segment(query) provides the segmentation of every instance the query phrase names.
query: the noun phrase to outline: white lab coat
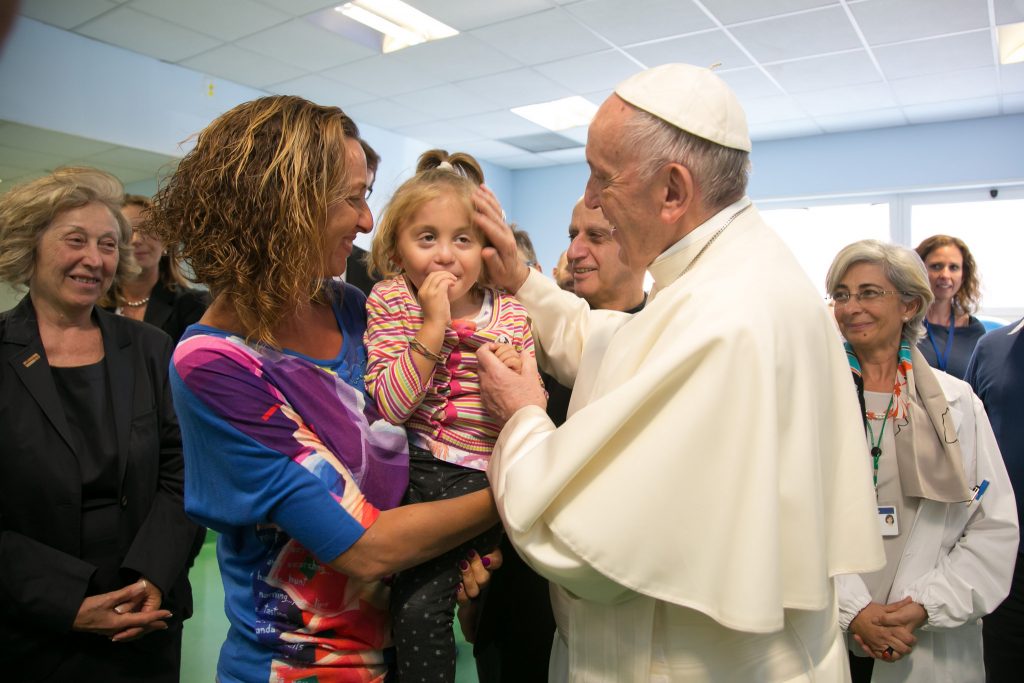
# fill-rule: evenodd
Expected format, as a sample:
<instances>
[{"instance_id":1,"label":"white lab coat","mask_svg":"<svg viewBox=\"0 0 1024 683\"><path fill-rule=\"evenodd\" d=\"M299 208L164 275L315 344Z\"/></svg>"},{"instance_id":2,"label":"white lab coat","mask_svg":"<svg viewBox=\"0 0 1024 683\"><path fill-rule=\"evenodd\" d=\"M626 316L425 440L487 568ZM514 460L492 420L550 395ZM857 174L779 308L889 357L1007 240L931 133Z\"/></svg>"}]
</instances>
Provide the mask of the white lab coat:
<instances>
[{"instance_id":1,"label":"white lab coat","mask_svg":"<svg viewBox=\"0 0 1024 683\"><path fill-rule=\"evenodd\" d=\"M968 384L949 375L935 371L956 425L968 485L972 487L987 479L990 485L980 502L971 505L921 500L887 602L896 602L908 596L925 607L929 621L914 633L918 640L910 655L892 663L875 660L872 681L876 683L899 681L930 683L981 683L985 680L982 650L981 617L993 611L1008 593L1019 541L1014 494L987 415ZM841 627L846 630L854 617L871 601L870 593L859 575L837 576ZM851 649L859 650L859 645L849 636Z\"/></svg>"}]
</instances>

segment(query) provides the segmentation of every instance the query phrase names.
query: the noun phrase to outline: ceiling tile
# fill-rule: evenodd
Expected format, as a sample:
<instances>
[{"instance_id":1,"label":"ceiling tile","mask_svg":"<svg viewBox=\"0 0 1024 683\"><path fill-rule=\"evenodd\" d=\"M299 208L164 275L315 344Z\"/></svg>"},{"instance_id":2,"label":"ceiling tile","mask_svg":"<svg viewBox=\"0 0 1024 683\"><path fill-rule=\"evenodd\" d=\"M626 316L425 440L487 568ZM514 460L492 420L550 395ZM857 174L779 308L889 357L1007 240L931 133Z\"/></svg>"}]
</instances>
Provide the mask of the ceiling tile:
<instances>
[{"instance_id":1,"label":"ceiling tile","mask_svg":"<svg viewBox=\"0 0 1024 683\"><path fill-rule=\"evenodd\" d=\"M559 131L559 134L563 136L574 140L584 145L586 144L588 136L589 126L579 126L570 129Z\"/></svg>"},{"instance_id":2,"label":"ceiling tile","mask_svg":"<svg viewBox=\"0 0 1024 683\"><path fill-rule=\"evenodd\" d=\"M569 148L571 149L556 150L548 152L542 152L538 155L552 162L559 164L581 163L585 161L585 151L584 147Z\"/></svg>"},{"instance_id":3,"label":"ceiling tile","mask_svg":"<svg viewBox=\"0 0 1024 683\"><path fill-rule=\"evenodd\" d=\"M484 1L448 0L405 0L411 5L423 12L461 31L466 31L548 9L552 4L546 0L494 0Z\"/></svg>"},{"instance_id":4,"label":"ceiling tile","mask_svg":"<svg viewBox=\"0 0 1024 683\"><path fill-rule=\"evenodd\" d=\"M611 50L604 52L581 56L537 66L536 69L547 77L577 93L584 93L614 87L624 79L642 70L642 68L617 51Z\"/></svg>"},{"instance_id":5,"label":"ceiling tile","mask_svg":"<svg viewBox=\"0 0 1024 683\"><path fill-rule=\"evenodd\" d=\"M693 2L676 0L633 0L629 3L618 0L584 0L566 7L567 10L599 34L619 45L626 45L700 31L714 27L714 23Z\"/></svg>"},{"instance_id":6,"label":"ceiling tile","mask_svg":"<svg viewBox=\"0 0 1024 683\"><path fill-rule=\"evenodd\" d=\"M493 111L474 115L455 118L446 121L453 125L463 127L486 138L500 138L541 133L547 131L544 128L508 111Z\"/></svg>"},{"instance_id":7,"label":"ceiling tile","mask_svg":"<svg viewBox=\"0 0 1024 683\"><path fill-rule=\"evenodd\" d=\"M473 142L482 141L482 136L471 131L464 127L458 126L446 121L437 121L401 127L395 130L401 134L422 141L431 146L445 148L451 153L462 151L464 145Z\"/></svg>"},{"instance_id":8,"label":"ceiling tile","mask_svg":"<svg viewBox=\"0 0 1024 683\"><path fill-rule=\"evenodd\" d=\"M109 0L78 0L71 2L64 0L22 0L19 7L19 13L42 22L65 29L72 29L118 6Z\"/></svg>"},{"instance_id":9,"label":"ceiling tile","mask_svg":"<svg viewBox=\"0 0 1024 683\"><path fill-rule=\"evenodd\" d=\"M874 82L882 80L881 76L865 50L855 51L774 64L764 67L788 93L807 92L825 88Z\"/></svg>"},{"instance_id":10,"label":"ceiling tile","mask_svg":"<svg viewBox=\"0 0 1024 683\"><path fill-rule=\"evenodd\" d=\"M755 67L742 69L717 71L717 75L724 80L742 101L753 99L778 95L782 94L777 86L759 69Z\"/></svg>"},{"instance_id":11,"label":"ceiling tile","mask_svg":"<svg viewBox=\"0 0 1024 683\"><path fill-rule=\"evenodd\" d=\"M536 64L607 49L607 44L561 9L550 10L494 24L472 31L472 35L524 64Z\"/></svg>"},{"instance_id":12,"label":"ceiling tile","mask_svg":"<svg viewBox=\"0 0 1024 683\"><path fill-rule=\"evenodd\" d=\"M1007 114L1024 113L1024 92L1019 93L1013 93L1008 95L1004 95L1002 99L1002 113Z\"/></svg>"},{"instance_id":13,"label":"ceiling tile","mask_svg":"<svg viewBox=\"0 0 1024 683\"><path fill-rule=\"evenodd\" d=\"M627 49L630 54L649 67L667 63L680 62L708 67L716 63L727 69L745 67L752 64L747 57L722 30L716 30L634 46Z\"/></svg>"},{"instance_id":14,"label":"ceiling tile","mask_svg":"<svg viewBox=\"0 0 1024 683\"><path fill-rule=\"evenodd\" d=\"M765 0L754 2L747 0L703 0L704 5L722 24L729 24L766 18L772 16L837 4L837 0Z\"/></svg>"},{"instance_id":15,"label":"ceiling tile","mask_svg":"<svg viewBox=\"0 0 1024 683\"><path fill-rule=\"evenodd\" d=\"M461 81L456 85L501 107L506 108L549 101L569 96L573 93L563 86L556 84L533 69L523 68L475 79Z\"/></svg>"},{"instance_id":16,"label":"ceiling tile","mask_svg":"<svg viewBox=\"0 0 1024 683\"><path fill-rule=\"evenodd\" d=\"M318 71L368 57L374 53L371 49L344 38L302 19L294 19L285 23L236 41L241 46L294 66L310 71Z\"/></svg>"},{"instance_id":17,"label":"ceiling tile","mask_svg":"<svg viewBox=\"0 0 1024 683\"><path fill-rule=\"evenodd\" d=\"M990 34L988 30L974 32L950 36L877 47L873 51L887 78L896 79L975 67L993 66L994 59Z\"/></svg>"},{"instance_id":18,"label":"ceiling tile","mask_svg":"<svg viewBox=\"0 0 1024 683\"><path fill-rule=\"evenodd\" d=\"M391 100L380 99L350 106L346 109L346 113L358 122L386 129L392 129L418 123L424 123L437 118L412 109Z\"/></svg>"},{"instance_id":19,"label":"ceiling tile","mask_svg":"<svg viewBox=\"0 0 1024 683\"><path fill-rule=\"evenodd\" d=\"M495 140L484 140L466 143L463 147L463 151L479 158L489 158L503 156L512 156L525 154L523 150L519 148L509 144Z\"/></svg>"},{"instance_id":20,"label":"ceiling tile","mask_svg":"<svg viewBox=\"0 0 1024 683\"><path fill-rule=\"evenodd\" d=\"M988 27L987 1L983 0L865 0L859 3L848 5L869 44L876 45Z\"/></svg>"},{"instance_id":21,"label":"ceiling tile","mask_svg":"<svg viewBox=\"0 0 1024 683\"><path fill-rule=\"evenodd\" d=\"M245 49L232 44L225 45L180 62L181 65L200 72L258 88L262 88L270 84L295 78L304 73L302 69L289 65L260 53Z\"/></svg>"},{"instance_id":22,"label":"ceiling tile","mask_svg":"<svg viewBox=\"0 0 1024 683\"><path fill-rule=\"evenodd\" d=\"M730 31L757 60L766 62L793 59L863 47L846 15L840 7L827 7L822 9L731 27Z\"/></svg>"},{"instance_id":23,"label":"ceiling tile","mask_svg":"<svg viewBox=\"0 0 1024 683\"><path fill-rule=\"evenodd\" d=\"M828 116L814 117L818 124L826 133L846 132L869 129L900 126L906 124L907 120L901 109L893 108L886 109L830 115Z\"/></svg>"},{"instance_id":24,"label":"ceiling tile","mask_svg":"<svg viewBox=\"0 0 1024 683\"><path fill-rule=\"evenodd\" d=\"M16 178L31 172L30 169L4 165L0 164L0 189L0 193L4 192L12 187L11 181Z\"/></svg>"},{"instance_id":25,"label":"ceiling tile","mask_svg":"<svg viewBox=\"0 0 1024 683\"><path fill-rule=\"evenodd\" d=\"M455 85L446 84L410 93L393 96L391 100L412 109L431 115L430 119L453 118L491 111L497 108L492 102L483 99Z\"/></svg>"},{"instance_id":26,"label":"ceiling tile","mask_svg":"<svg viewBox=\"0 0 1024 683\"><path fill-rule=\"evenodd\" d=\"M768 122L751 125L750 134L755 143L760 140L767 140L809 136L821 134L822 130L815 122L809 119L799 119L787 121ZM756 153L756 143L753 151Z\"/></svg>"},{"instance_id":27,"label":"ceiling tile","mask_svg":"<svg viewBox=\"0 0 1024 683\"><path fill-rule=\"evenodd\" d=\"M521 64L469 34L461 34L453 37L414 46L391 54L396 60L409 65L428 64L435 73L442 75L444 80L458 81L510 70L522 65Z\"/></svg>"},{"instance_id":28,"label":"ceiling tile","mask_svg":"<svg viewBox=\"0 0 1024 683\"><path fill-rule=\"evenodd\" d=\"M555 164L536 154L525 153L521 152L514 155L497 156L488 158L489 161L503 167L515 170L519 170L551 166ZM513 221L516 219L512 216Z\"/></svg>"},{"instance_id":29,"label":"ceiling tile","mask_svg":"<svg viewBox=\"0 0 1024 683\"><path fill-rule=\"evenodd\" d=\"M907 106L903 109L909 121L913 124L927 123L972 118L978 118L998 115L1000 106L999 97L985 97L981 98L966 99Z\"/></svg>"},{"instance_id":30,"label":"ceiling tile","mask_svg":"<svg viewBox=\"0 0 1024 683\"><path fill-rule=\"evenodd\" d=\"M285 95L294 95L299 96L322 105L347 108L353 105L368 102L377 98L373 95L316 74L309 74L295 79L274 84L268 88L272 92Z\"/></svg>"},{"instance_id":31,"label":"ceiling tile","mask_svg":"<svg viewBox=\"0 0 1024 683\"><path fill-rule=\"evenodd\" d=\"M794 99L807 113L815 118L857 113L896 108L897 104L892 95L889 85L883 82L878 82L834 88L830 88L794 95Z\"/></svg>"},{"instance_id":32,"label":"ceiling tile","mask_svg":"<svg viewBox=\"0 0 1024 683\"><path fill-rule=\"evenodd\" d=\"M746 101L743 105L749 123L751 127L756 123L790 120L805 118L806 114L790 96L774 96Z\"/></svg>"},{"instance_id":33,"label":"ceiling tile","mask_svg":"<svg viewBox=\"0 0 1024 683\"><path fill-rule=\"evenodd\" d=\"M87 160L92 164L102 167L102 165L114 165L118 167L144 171L151 173L171 164L175 164L177 159L169 156L131 148L117 147L112 149L87 156Z\"/></svg>"},{"instance_id":34,"label":"ceiling tile","mask_svg":"<svg viewBox=\"0 0 1024 683\"><path fill-rule=\"evenodd\" d=\"M0 146L0 159L4 165L17 168L32 169L44 169L48 171L65 164L69 158L65 155L45 153Z\"/></svg>"},{"instance_id":35,"label":"ceiling tile","mask_svg":"<svg viewBox=\"0 0 1024 683\"><path fill-rule=\"evenodd\" d=\"M138 10L221 40L231 41L284 22L291 18L288 14L266 6L252 0L217 0L213 2L206 0L177 0L170 2L163 0L133 0L132 7Z\"/></svg>"},{"instance_id":36,"label":"ceiling tile","mask_svg":"<svg viewBox=\"0 0 1024 683\"><path fill-rule=\"evenodd\" d=\"M323 75L381 97L387 97L441 84L445 81L440 74L424 66L399 60L396 53L380 55L357 61L324 71Z\"/></svg>"},{"instance_id":37,"label":"ceiling tile","mask_svg":"<svg viewBox=\"0 0 1024 683\"><path fill-rule=\"evenodd\" d=\"M218 41L210 37L137 11L124 5L78 28L77 32L104 42L167 61L176 62L208 50L218 45Z\"/></svg>"},{"instance_id":38,"label":"ceiling tile","mask_svg":"<svg viewBox=\"0 0 1024 683\"><path fill-rule=\"evenodd\" d=\"M292 16L299 17L328 7L335 6L342 3L337 0L259 0L259 3L273 7Z\"/></svg>"},{"instance_id":39,"label":"ceiling tile","mask_svg":"<svg viewBox=\"0 0 1024 683\"><path fill-rule=\"evenodd\" d=\"M999 66L999 75L1002 92L1019 92L1024 91L1024 63L1015 63L1017 64L1003 65Z\"/></svg>"},{"instance_id":40,"label":"ceiling tile","mask_svg":"<svg viewBox=\"0 0 1024 683\"><path fill-rule=\"evenodd\" d=\"M893 92L902 106L909 106L963 99L971 99L996 95L996 69L986 68L965 70L890 81Z\"/></svg>"},{"instance_id":41,"label":"ceiling tile","mask_svg":"<svg viewBox=\"0 0 1024 683\"><path fill-rule=\"evenodd\" d=\"M995 19L997 25L1020 22L1024 21L1024 3L1019 0L993 0Z\"/></svg>"},{"instance_id":42,"label":"ceiling tile","mask_svg":"<svg viewBox=\"0 0 1024 683\"><path fill-rule=\"evenodd\" d=\"M114 145L76 136L11 122L0 122L0 146L8 147L51 155L66 155L70 157L84 156L112 149ZM9 161L6 157L1 157L6 165Z\"/></svg>"}]
</instances>

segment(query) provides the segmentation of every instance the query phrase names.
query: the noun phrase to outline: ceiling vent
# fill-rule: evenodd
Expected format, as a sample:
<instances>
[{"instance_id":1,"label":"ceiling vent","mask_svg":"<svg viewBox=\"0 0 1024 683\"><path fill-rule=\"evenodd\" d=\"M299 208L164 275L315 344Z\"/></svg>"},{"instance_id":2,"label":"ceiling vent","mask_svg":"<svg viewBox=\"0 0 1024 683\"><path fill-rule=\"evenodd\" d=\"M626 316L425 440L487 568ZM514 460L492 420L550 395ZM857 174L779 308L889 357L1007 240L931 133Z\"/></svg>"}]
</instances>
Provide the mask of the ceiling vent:
<instances>
[{"instance_id":1,"label":"ceiling vent","mask_svg":"<svg viewBox=\"0 0 1024 683\"><path fill-rule=\"evenodd\" d=\"M537 153L583 147L582 143L567 137L554 133L540 133L500 139L501 142L511 145L532 153Z\"/></svg>"}]
</instances>

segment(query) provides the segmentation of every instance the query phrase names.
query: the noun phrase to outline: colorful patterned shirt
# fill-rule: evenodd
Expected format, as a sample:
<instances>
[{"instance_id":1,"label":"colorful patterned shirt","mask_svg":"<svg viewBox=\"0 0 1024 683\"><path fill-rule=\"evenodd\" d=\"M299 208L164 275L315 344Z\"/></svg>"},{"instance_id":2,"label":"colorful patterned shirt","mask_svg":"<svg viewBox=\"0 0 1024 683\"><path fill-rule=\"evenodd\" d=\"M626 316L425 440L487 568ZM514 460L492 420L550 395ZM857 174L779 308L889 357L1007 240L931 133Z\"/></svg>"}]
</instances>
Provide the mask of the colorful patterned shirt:
<instances>
[{"instance_id":1,"label":"colorful patterned shirt","mask_svg":"<svg viewBox=\"0 0 1024 683\"><path fill-rule=\"evenodd\" d=\"M381 419L363 392L365 351L360 343L365 326L364 296L352 287L338 287L334 311L345 342L335 359L321 360L244 343L241 338L202 324L188 328L173 356L171 375L176 409L181 423L186 467L185 509L196 521L219 531L218 554L230 627L216 671L221 683L307 681L346 683L382 681L387 673L384 649L390 647L389 592L381 582L365 583L335 571L326 564L353 545L384 510L398 505L409 478L405 432Z\"/></svg>"},{"instance_id":2,"label":"colorful patterned shirt","mask_svg":"<svg viewBox=\"0 0 1024 683\"><path fill-rule=\"evenodd\" d=\"M523 306L509 294L490 290L492 304L488 320L479 326L470 321L457 320L447 329L440 353L446 360L437 363L427 385L421 382L413 361L409 341L421 327L424 319L422 309L402 275L375 285L367 302L368 323L366 337L368 359L367 388L383 415L394 424L406 424L411 442L432 452L437 459L484 471L501 426L485 412L481 401L476 350L488 342L510 343L517 351L534 350L528 317Z\"/></svg>"}]
</instances>

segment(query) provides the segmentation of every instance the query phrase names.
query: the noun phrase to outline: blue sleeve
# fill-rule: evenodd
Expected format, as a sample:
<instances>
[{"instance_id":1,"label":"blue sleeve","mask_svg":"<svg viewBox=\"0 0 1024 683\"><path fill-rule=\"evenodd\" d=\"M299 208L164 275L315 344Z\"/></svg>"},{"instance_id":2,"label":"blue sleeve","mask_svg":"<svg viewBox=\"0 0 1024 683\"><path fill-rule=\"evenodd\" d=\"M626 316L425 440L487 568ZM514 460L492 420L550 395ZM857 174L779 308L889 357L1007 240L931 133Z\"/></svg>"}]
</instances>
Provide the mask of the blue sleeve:
<instances>
[{"instance_id":1,"label":"blue sleeve","mask_svg":"<svg viewBox=\"0 0 1024 683\"><path fill-rule=\"evenodd\" d=\"M318 457L325 449L316 436L289 409L266 380L242 367L233 353L218 354L215 348L203 347L193 353L179 348L171 374L173 397L181 426L185 458L185 509L198 522L226 533L237 527L266 524L276 525L325 562L334 559L359 539L366 528L342 503L343 493L346 505L358 505L359 517L371 524L376 517L374 508L360 495L345 494L345 487L355 484ZM180 374L184 356L187 373ZM204 357L195 362L197 353Z\"/></svg>"}]
</instances>

